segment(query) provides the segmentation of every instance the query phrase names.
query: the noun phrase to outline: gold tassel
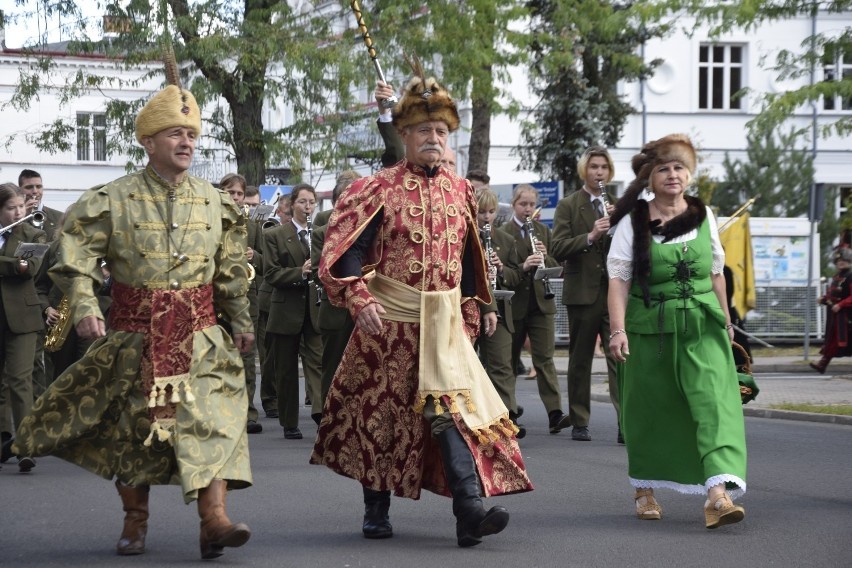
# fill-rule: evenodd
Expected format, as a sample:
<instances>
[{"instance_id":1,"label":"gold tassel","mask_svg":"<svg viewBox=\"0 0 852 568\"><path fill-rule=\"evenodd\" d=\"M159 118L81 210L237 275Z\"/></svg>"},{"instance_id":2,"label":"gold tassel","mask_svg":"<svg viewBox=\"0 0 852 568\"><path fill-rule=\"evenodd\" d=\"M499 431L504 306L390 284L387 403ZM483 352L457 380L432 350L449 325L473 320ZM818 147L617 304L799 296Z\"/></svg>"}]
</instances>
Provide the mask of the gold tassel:
<instances>
[{"instance_id":1,"label":"gold tassel","mask_svg":"<svg viewBox=\"0 0 852 568\"><path fill-rule=\"evenodd\" d=\"M516 434L518 430L513 425L510 429L502 425L499 425L500 430L502 431L505 436L510 438L515 434Z\"/></svg>"},{"instance_id":2,"label":"gold tassel","mask_svg":"<svg viewBox=\"0 0 852 568\"><path fill-rule=\"evenodd\" d=\"M148 408L152 408L156 407L156 387L152 387L152 388L149 395Z\"/></svg>"},{"instance_id":3,"label":"gold tassel","mask_svg":"<svg viewBox=\"0 0 852 568\"><path fill-rule=\"evenodd\" d=\"M153 426L152 424L152 428L147 437L143 443L144 447L150 447L152 444L154 433Z\"/></svg>"},{"instance_id":4,"label":"gold tassel","mask_svg":"<svg viewBox=\"0 0 852 568\"><path fill-rule=\"evenodd\" d=\"M184 401L188 403L190 402L194 402L196 400L190 389L188 382L184 382Z\"/></svg>"},{"instance_id":5,"label":"gold tassel","mask_svg":"<svg viewBox=\"0 0 852 568\"><path fill-rule=\"evenodd\" d=\"M456 401L456 397L462 393L457 393L450 395L451 397L450 413L457 414L459 413L459 409Z\"/></svg>"},{"instance_id":6,"label":"gold tassel","mask_svg":"<svg viewBox=\"0 0 852 568\"><path fill-rule=\"evenodd\" d=\"M433 397L434 402L435 412L436 415L440 415L444 413L444 410L440 403L440 398L438 397Z\"/></svg>"},{"instance_id":7,"label":"gold tassel","mask_svg":"<svg viewBox=\"0 0 852 568\"><path fill-rule=\"evenodd\" d=\"M170 440L171 436L171 432L167 429L159 427L157 433L158 441L163 442Z\"/></svg>"},{"instance_id":8,"label":"gold tassel","mask_svg":"<svg viewBox=\"0 0 852 568\"><path fill-rule=\"evenodd\" d=\"M465 395L466 404L468 412L473 413L477 412L475 404L473 402L469 391Z\"/></svg>"},{"instance_id":9,"label":"gold tassel","mask_svg":"<svg viewBox=\"0 0 852 568\"><path fill-rule=\"evenodd\" d=\"M484 434L483 434L482 430L477 430L476 433L477 438L480 444L481 445L485 445L489 443L488 437Z\"/></svg>"}]
</instances>

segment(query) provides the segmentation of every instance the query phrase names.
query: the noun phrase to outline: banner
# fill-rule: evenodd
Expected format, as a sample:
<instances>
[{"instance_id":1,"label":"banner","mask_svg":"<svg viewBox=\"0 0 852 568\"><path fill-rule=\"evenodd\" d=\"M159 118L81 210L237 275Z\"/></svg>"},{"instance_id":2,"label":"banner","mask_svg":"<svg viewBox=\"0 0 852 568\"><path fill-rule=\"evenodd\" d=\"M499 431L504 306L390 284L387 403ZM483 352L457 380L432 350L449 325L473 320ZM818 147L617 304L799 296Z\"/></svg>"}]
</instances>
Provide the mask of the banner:
<instances>
[{"instance_id":1,"label":"banner","mask_svg":"<svg viewBox=\"0 0 852 568\"><path fill-rule=\"evenodd\" d=\"M756 307L756 297L754 265L751 234L749 225L750 215L745 213L728 225L720 235L720 239L725 251L726 259L725 264L732 270L734 287L732 298L732 303L741 317L745 317L748 311Z\"/></svg>"}]
</instances>

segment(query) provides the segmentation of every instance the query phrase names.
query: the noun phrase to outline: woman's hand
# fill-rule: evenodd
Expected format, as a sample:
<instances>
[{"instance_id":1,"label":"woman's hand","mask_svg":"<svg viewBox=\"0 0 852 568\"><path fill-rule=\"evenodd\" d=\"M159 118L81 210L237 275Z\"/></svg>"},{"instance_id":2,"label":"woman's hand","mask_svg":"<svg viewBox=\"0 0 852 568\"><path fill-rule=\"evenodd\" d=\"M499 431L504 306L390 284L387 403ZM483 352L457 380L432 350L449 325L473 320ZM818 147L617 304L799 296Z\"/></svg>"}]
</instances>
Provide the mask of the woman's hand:
<instances>
[{"instance_id":1,"label":"woman's hand","mask_svg":"<svg viewBox=\"0 0 852 568\"><path fill-rule=\"evenodd\" d=\"M630 353L629 352L629 347L626 333L619 333L612 336L609 342L609 347L612 354L615 359L620 362L625 362Z\"/></svg>"}]
</instances>

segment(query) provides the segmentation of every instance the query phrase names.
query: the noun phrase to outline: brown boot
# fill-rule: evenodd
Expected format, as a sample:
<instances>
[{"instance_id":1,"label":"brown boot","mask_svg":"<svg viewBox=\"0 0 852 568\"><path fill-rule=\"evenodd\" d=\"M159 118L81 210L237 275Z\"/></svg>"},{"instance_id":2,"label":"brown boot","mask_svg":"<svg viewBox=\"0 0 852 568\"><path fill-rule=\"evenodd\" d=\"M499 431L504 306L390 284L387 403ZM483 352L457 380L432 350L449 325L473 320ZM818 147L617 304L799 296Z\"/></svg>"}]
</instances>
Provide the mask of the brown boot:
<instances>
[{"instance_id":1,"label":"brown boot","mask_svg":"<svg viewBox=\"0 0 852 568\"><path fill-rule=\"evenodd\" d=\"M200 542L201 555L203 559L210 559L222 556L224 547L239 547L246 543L251 535L249 527L243 523L232 524L226 514L225 508L227 484L224 480L214 479L207 488L199 490L198 503L198 508L201 519Z\"/></svg>"},{"instance_id":2,"label":"brown boot","mask_svg":"<svg viewBox=\"0 0 852 568\"><path fill-rule=\"evenodd\" d=\"M823 356L817 363L809 363L809 366L821 374L824 374L829 363L832 358Z\"/></svg>"},{"instance_id":3,"label":"brown boot","mask_svg":"<svg viewBox=\"0 0 852 568\"><path fill-rule=\"evenodd\" d=\"M144 553L145 541L147 530L147 522L149 514L148 502L150 487L146 485L132 486L126 485L117 480L115 484L122 501L125 514L123 530L117 545L117 555L138 555Z\"/></svg>"}]
</instances>

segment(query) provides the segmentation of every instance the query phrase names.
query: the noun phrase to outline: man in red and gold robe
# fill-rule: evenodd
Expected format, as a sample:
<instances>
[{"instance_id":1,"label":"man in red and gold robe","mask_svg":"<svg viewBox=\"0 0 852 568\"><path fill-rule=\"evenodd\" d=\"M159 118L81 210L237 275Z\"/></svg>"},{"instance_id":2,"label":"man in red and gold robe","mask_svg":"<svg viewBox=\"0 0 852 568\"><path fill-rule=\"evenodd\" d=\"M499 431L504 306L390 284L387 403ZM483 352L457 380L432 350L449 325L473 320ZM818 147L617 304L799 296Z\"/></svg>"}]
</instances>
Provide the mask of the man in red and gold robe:
<instances>
[{"instance_id":1,"label":"man in red and gold robe","mask_svg":"<svg viewBox=\"0 0 852 568\"><path fill-rule=\"evenodd\" d=\"M440 165L449 133L458 128L459 119L455 103L435 80L419 76L409 82L402 100L394 110L394 123L406 146L406 159L372 176L355 181L338 200L328 228L319 274L332 304L348 308L356 326L330 388L311 462L326 465L339 474L358 480L364 486L365 508L363 531L366 538L385 538L393 535L388 515L390 494L418 499L422 488L452 497L459 547L478 545L483 537L503 531L510 517L505 508L497 506L485 511L481 497L532 490L515 437L516 429L474 352L471 340L479 333L480 304L484 305L483 332L490 335L497 326L482 249L476 230L476 203L470 183Z\"/></svg>"}]
</instances>

